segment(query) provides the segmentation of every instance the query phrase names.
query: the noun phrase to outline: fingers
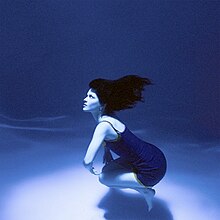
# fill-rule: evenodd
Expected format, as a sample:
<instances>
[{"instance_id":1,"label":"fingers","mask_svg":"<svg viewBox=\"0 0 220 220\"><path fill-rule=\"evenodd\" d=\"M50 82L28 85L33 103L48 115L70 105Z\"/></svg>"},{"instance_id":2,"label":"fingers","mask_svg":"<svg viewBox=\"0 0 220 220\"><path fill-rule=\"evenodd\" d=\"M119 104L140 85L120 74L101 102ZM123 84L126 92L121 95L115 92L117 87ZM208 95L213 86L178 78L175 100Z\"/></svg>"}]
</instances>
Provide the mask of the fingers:
<instances>
[{"instance_id":1,"label":"fingers","mask_svg":"<svg viewBox=\"0 0 220 220\"><path fill-rule=\"evenodd\" d=\"M102 172L98 172L93 166L91 170L90 171L90 172L95 175L100 175L101 173Z\"/></svg>"}]
</instances>

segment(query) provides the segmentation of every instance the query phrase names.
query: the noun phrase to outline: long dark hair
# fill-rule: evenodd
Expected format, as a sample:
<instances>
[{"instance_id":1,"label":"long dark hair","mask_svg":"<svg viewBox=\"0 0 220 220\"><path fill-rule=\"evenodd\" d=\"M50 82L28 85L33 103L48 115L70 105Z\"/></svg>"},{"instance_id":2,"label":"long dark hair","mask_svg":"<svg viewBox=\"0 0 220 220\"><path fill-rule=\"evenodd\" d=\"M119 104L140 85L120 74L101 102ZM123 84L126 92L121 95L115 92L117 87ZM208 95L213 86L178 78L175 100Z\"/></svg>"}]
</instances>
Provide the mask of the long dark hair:
<instances>
[{"instance_id":1,"label":"long dark hair","mask_svg":"<svg viewBox=\"0 0 220 220\"><path fill-rule=\"evenodd\" d=\"M139 76L135 75L127 75L123 77L116 80L109 80L100 78L93 80L89 83L89 86L97 95L101 104L106 105L105 108L105 113L111 113L117 111L119 111L125 109L133 108L139 100L140 101L144 102L143 101L142 91L144 90L144 86L149 85L153 84L152 83L149 78L143 78Z\"/></svg>"}]
</instances>

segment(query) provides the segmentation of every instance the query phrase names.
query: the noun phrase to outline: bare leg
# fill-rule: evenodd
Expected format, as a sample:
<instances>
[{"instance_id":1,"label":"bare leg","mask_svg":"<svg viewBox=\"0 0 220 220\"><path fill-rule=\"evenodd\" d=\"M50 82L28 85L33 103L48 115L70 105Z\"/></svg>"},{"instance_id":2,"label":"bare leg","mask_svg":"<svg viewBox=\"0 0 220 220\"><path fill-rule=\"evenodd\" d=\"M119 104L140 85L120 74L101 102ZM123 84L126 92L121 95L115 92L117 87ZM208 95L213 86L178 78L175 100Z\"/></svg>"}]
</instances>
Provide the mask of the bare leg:
<instances>
[{"instance_id":1,"label":"bare leg","mask_svg":"<svg viewBox=\"0 0 220 220\"><path fill-rule=\"evenodd\" d=\"M153 205L152 201L155 194L155 190L150 188L145 187L147 188L143 189L136 189L139 193L143 195L147 203L148 207L148 211L150 211L152 209Z\"/></svg>"},{"instance_id":2,"label":"bare leg","mask_svg":"<svg viewBox=\"0 0 220 220\"><path fill-rule=\"evenodd\" d=\"M109 187L118 188L128 188L133 189L137 191L142 195L143 195L147 203L149 212L152 208L152 200L155 194L155 190L151 189L151 187L147 187L139 183L135 176L135 174L129 169L118 164L113 161L105 167L99 177L99 181L103 184Z\"/></svg>"}]
</instances>

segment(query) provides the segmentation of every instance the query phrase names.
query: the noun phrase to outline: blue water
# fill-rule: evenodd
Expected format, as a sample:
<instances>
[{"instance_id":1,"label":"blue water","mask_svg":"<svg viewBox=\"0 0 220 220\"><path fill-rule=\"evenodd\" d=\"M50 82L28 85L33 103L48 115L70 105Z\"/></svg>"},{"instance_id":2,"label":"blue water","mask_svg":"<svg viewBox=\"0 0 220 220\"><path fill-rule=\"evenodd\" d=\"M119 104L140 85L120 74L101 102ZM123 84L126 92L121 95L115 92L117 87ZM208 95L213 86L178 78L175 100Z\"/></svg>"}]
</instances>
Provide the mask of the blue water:
<instances>
[{"instance_id":1,"label":"blue water","mask_svg":"<svg viewBox=\"0 0 220 220\"><path fill-rule=\"evenodd\" d=\"M0 220L70 220L74 219L93 220L110 219L114 220L127 219L171 220L220 219L219 214L220 197L218 188L219 182L219 155L220 151L219 138L220 113L219 92L219 10L219 1L147 1L119 0L115 1L85 0L41 0L36 2L0 1L1 38L0 45L0 185ZM91 115L82 112L82 102L88 88L89 81L98 77L114 79L128 74L137 74L151 78L154 84L144 91L145 103L139 103L134 110L129 110L119 113L120 117L132 131L142 138L161 147L168 159L168 172L166 177L157 187L154 208L151 213L146 213L144 202L140 196L131 192L109 190L102 185L82 167L82 161L95 125ZM101 167L101 163L98 159L96 167Z\"/></svg>"},{"instance_id":2,"label":"blue water","mask_svg":"<svg viewBox=\"0 0 220 220\"><path fill-rule=\"evenodd\" d=\"M48 218L68 220L78 218L85 220L94 218L99 219L161 219L165 220L204 219L210 218L214 220L219 218L220 193L216 188L219 184L219 169L220 145L216 142L197 142L193 139L176 137L168 134L158 137L159 131L156 135L148 126L144 129L132 129L137 135L160 146L167 156L168 162L168 171L166 177L155 188L157 192L154 202L154 208L149 214L146 210L146 205L142 197L134 192L117 190L109 190L97 181L97 177L92 175L83 168L82 161L94 127L93 119L86 123L70 117L63 116L52 118L37 118L22 120L18 120L2 116L1 121L0 147L1 151L0 157L1 182L0 217L4 220L34 220L38 217L43 220ZM101 166L100 158L102 151L95 164L99 169ZM85 208L87 212L82 213ZM45 201L46 205L42 205Z\"/></svg>"}]
</instances>

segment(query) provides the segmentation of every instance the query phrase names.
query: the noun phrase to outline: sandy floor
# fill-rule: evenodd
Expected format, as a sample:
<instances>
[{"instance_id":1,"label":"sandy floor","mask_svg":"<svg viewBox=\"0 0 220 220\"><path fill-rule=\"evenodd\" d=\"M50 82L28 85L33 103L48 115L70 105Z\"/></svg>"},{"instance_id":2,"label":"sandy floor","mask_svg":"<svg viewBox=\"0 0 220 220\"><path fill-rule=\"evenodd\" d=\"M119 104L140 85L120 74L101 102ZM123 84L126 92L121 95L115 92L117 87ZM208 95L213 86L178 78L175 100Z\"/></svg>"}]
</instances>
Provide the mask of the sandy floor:
<instances>
[{"instance_id":1,"label":"sandy floor","mask_svg":"<svg viewBox=\"0 0 220 220\"><path fill-rule=\"evenodd\" d=\"M203 220L216 220L220 219L220 193L218 187L220 183L219 173L220 163L219 149L215 144L205 143L187 143L175 141L163 145L162 149L166 153L168 161L168 172L165 178L155 187L156 193L154 201L154 207L150 213L147 212L145 201L139 194L130 190L120 190L110 189L102 185L98 182L97 177L92 175L85 170L82 165L82 161L89 139L67 131L53 131L3 128L2 125L0 137L1 142L0 155L0 176L1 186L0 191L1 195L0 202L0 220L7 220L102 220L106 219L117 220ZM99 160L96 165L99 169L101 165ZM162 144L156 139L157 144Z\"/></svg>"}]
</instances>

